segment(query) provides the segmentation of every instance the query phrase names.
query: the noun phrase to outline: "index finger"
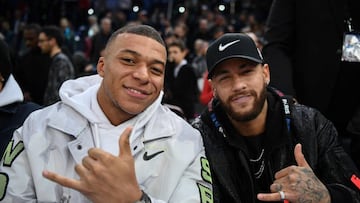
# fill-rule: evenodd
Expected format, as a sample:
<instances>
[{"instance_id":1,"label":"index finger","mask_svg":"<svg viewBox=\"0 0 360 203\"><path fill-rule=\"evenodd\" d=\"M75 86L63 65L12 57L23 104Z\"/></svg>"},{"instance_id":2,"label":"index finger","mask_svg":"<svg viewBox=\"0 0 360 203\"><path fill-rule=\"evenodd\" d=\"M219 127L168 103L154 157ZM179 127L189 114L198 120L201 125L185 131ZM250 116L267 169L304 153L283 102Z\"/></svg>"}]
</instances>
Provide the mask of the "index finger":
<instances>
[{"instance_id":1,"label":"index finger","mask_svg":"<svg viewBox=\"0 0 360 203\"><path fill-rule=\"evenodd\" d=\"M289 166L287 167L282 169L275 173L275 179L281 179L281 178L286 176L293 170L294 169L292 168L296 166Z\"/></svg>"},{"instance_id":2,"label":"index finger","mask_svg":"<svg viewBox=\"0 0 360 203\"><path fill-rule=\"evenodd\" d=\"M95 160L99 160L103 159L100 157L103 157L107 155L109 153L103 150L104 149L96 148L90 148L88 151L88 156L93 159Z\"/></svg>"},{"instance_id":3,"label":"index finger","mask_svg":"<svg viewBox=\"0 0 360 203\"><path fill-rule=\"evenodd\" d=\"M42 173L43 177L44 177L65 187L71 188L76 190L81 191L81 182L78 180L73 179L69 178L66 177L46 170L45 169Z\"/></svg>"}]
</instances>

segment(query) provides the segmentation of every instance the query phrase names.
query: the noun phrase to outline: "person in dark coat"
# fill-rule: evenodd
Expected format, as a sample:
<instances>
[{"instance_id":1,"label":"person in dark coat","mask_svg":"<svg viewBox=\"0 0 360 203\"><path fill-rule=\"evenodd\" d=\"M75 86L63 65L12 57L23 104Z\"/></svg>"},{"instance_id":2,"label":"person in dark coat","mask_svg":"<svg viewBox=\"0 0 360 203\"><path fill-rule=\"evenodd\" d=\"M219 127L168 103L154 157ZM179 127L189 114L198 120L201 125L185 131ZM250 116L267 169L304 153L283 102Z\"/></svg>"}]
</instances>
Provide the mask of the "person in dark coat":
<instances>
[{"instance_id":1,"label":"person in dark coat","mask_svg":"<svg viewBox=\"0 0 360 203\"><path fill-rule=\"evenodd\" d=\"M197 84L197 78L194 72L193 67L189 64L185 58L187 54L187 50L186 46L182 40L176 40L167 46L168 51L168 58L169 62L165 70L165 84L164 88L165 90L164 103L174 105L180 107L184 114L184 117L189 121L195 118L195 105L198 100L198 96L199 92Z\"/></svg>"},{"instance_id":2,"label":"person in dark coat","mask_svg":"<svg viewBox=\"0 0 360 203\"><path fill-rule=\"evenodd\" d=\"M343 94L347 92L354 92L358 86L358 77L360 73L360 62L342 60L344 35L348 32L360 32L360 16L358 12L360 5L360 0L274 0L268 17L267 30L264 37L266 43L263 49L264 60L271 66L271 84L287 94L294 95L299 102L317 109L333 122L347 151L351 151L348 143L352 142L352 156L360 169L360 132L350 132L347 128L348 124L355 116L355 109L360 108L360 93ZM351 138L352 133L358 133L356 137Z\"/></svg>"},{"instance_id":3,"label":"person in dark coat","mask_svg":"<svg viewBox=\"0 0 360 203\"><path fill-rule=\"evenodd\" d=\"M40 108L40 105L30 102L23 102L24 98L20 87L14 78L12 74L12 63L10 58L9 49L6 43L2 40L0 40L0 156L3 157L4 151L8 152L8 154L5 153L5 158L12 151L14 146L12 146L10 141L13 135L13 132L22 125L24 121L31 112Z\"/></svg>"},{"instance_id":4,"label":"person in dark coat","mask_svg":"<svg viewBox=\"0 0 360 203\"><path fill-rule=\"evenodd\" d=\"M40 25L36 24L29 24L24 27L23 35L23 39L26 45L26 49L23 54L22 52L17 60L17 64L15 64L13 73L23 92L26 101L31 101L36 103L43 106L44 95L46 87L48 82L48 78L49 68L51 63L51 59L49 55L42 52L38 44L38 39L41 29Z\"/></svg>"}]
</instances>

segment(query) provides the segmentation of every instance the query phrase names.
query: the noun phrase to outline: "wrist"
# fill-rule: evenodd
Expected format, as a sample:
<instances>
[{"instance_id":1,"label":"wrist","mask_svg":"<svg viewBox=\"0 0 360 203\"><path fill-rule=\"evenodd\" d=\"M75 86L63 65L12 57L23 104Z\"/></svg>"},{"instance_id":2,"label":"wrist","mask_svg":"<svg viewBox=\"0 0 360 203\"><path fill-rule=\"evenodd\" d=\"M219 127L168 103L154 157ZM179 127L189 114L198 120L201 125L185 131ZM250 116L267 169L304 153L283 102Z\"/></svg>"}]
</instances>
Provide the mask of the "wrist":
<instances>
[{"instance_id":1,"label":"wrist","mask_svg":"<svg viewBox=\"0 0 360 203\"><path fill-rule=\"evenodd\" d=\"M151 203L151 200L149 196L142 190L141 189L142 194L139 200L134 203Z\"/></svg>"}]
</instances>

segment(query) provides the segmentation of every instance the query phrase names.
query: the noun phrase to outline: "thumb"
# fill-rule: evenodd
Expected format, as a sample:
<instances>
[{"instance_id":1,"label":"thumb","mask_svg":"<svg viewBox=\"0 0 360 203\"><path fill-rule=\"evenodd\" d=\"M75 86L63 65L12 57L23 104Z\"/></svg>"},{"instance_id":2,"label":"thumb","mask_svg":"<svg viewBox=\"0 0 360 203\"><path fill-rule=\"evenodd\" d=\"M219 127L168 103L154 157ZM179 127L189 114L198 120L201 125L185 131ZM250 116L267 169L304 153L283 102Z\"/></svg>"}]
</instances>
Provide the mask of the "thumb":
<instances>
[{"instance_id":1,"label":"thumb","mask_svg":"<svg viewBox=\"0 0 360 203\"><path fill-rule=\"evenodd\" d=\"M295 159L298 165L298 166L303 167L310 168L310 167L305 158L302 152L302 146L301 144L297 144L295 147L294 152Z\"/></svg>"},{"instance_id":2,"label":"thumb","mask_svg":"<svg viewBox=\"0 0 360 203\"><path fill-rule=\"evenodd\" d=\"M132 127L127 127L123 132L120 137L119 142L119 157L129 155L131 156L131 152L129 139L132 129Z\"/></svg>"}]
</instances>

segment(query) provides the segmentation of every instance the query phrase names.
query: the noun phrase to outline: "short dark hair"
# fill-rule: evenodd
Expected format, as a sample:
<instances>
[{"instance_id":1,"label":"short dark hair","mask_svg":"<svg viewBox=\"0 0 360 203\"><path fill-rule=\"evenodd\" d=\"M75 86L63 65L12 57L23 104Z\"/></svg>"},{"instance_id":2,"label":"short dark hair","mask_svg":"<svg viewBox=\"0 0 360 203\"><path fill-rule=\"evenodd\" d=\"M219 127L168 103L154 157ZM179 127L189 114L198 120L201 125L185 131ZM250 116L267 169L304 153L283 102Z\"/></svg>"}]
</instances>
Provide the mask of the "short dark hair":
<instances>
[{"instance_id":1,"label":"short dark hair","mask_svg":"<svg viewBox=\"0 0 360 203\"><path fill-rule=\"evenodd\" d=\"M61 47L62 46L64 41L64 37L62 32L59 27L52 25L47 26L43 27L43 28L41 32L45 33L45 35L49 38L55 38L56 41L59 47Z\"/></svg>"},{"instance_id":2,"label":"short dark hair","mask_svg":"<svg viewBox=\"0 0 360 203\"><path fill-rule=\"evenodd\" d=\"M147 25L141 25L143 24L139 25L127 25L119 29L112 33L112 34L108 40L106 47L108 47L114 40L119 34L126 33L130 33L147 37L151 38L155 40L161 44L166 48L165 43L161 36L159 32L152 27Z\"/></svg>"},{"instance_id":3,"label":"short dark hair","mask_svg":"<svg viewBox=\"0 0 360 203\"><path fill-rule=\"evenodd\" d=\"M0 72L5 81L5 84L10 75L12 71L12 65L10 53L9 47L6 43L5 41L0 39Z\"/></svg>"},{"instance_id":4,"label":"short dark hair","mask_svg":"<svg viewBox=\"0 0 360 203\"><path fill-rule=\"evenodd\" d=\"M167 47L175 47L173 46L180 48L181 51L183 51L187 49L187 48L183 40L179 39L177 39L175 40L167 45L169 46Z\"/></svg>"},{"instance_id":5,"label":"short dark hair","mask_svg":"<svg viewBox=\"0 0 360 203\"><path fill-rule=\"evenodd\" d=\"M24 26L24 30L30 30L34 31L37 35L41 32L41 27L40 25L36 23L31 23L33 24L28 24Z\"/></svg>"}]
</instances>

